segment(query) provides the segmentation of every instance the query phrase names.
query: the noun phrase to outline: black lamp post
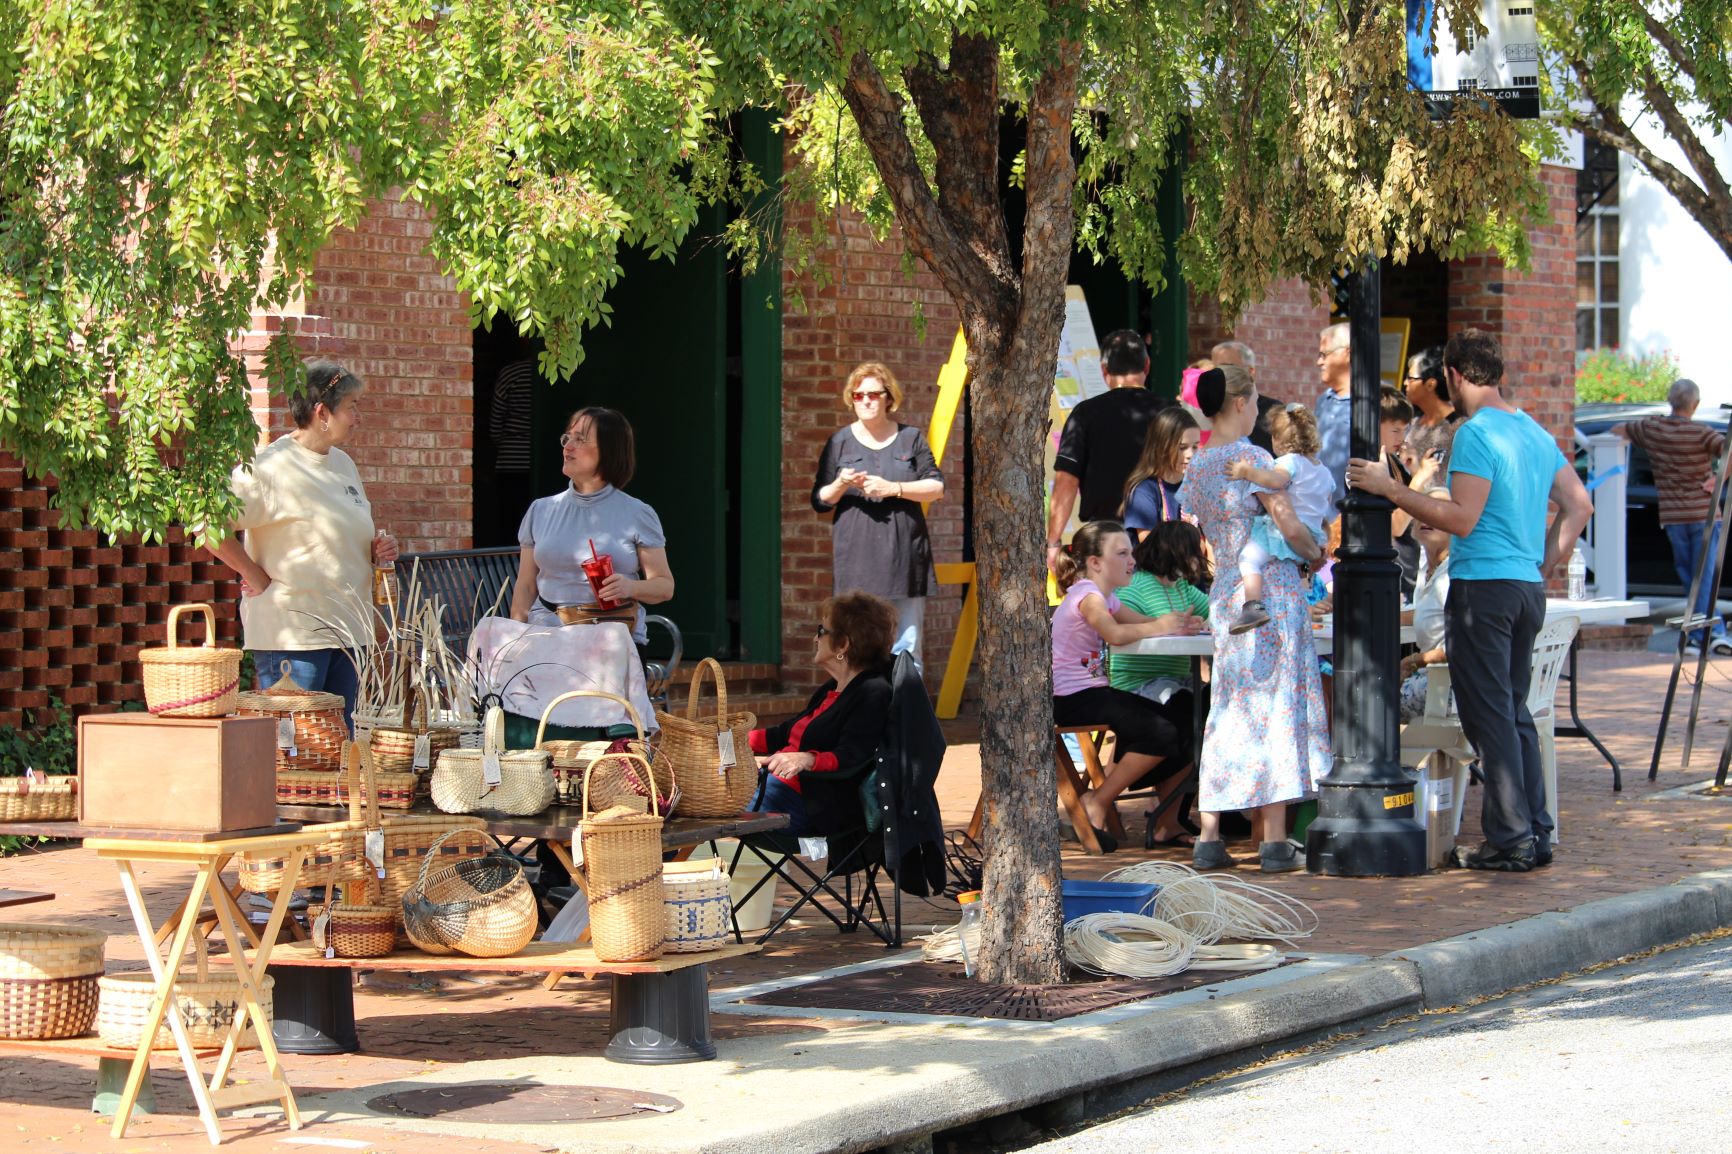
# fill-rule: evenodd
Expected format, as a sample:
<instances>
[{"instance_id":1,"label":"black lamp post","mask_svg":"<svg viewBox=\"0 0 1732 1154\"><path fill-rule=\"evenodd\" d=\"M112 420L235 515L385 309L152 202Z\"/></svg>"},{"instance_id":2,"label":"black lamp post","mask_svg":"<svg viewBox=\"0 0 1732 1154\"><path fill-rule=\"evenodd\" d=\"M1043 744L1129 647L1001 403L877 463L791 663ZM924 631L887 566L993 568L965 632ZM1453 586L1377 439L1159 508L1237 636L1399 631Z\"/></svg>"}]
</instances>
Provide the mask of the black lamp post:
<instances>
[{"instance_id":1,"label":"black lamp post","mask_svg":"<svg viewBox=\"0 0 1732 1154\"><path fill-rule=\"evenodd\" d=\"M1425 873L1425 830L1415 818L1416 780L1399 763L1399 628L1400 572L1391 535L1391 502L1351 489L1343 501L1342 546L1334 570L1334 760L1330 773L1319 782L1319 816L1308 829L1306 857L1308 871L1339 876L1410 876ZM1380 439L1380 271L1374 258L1350 276L1351 400L1351 454L1358 459L1377 459Z\"/></svg>"}]
</instances>

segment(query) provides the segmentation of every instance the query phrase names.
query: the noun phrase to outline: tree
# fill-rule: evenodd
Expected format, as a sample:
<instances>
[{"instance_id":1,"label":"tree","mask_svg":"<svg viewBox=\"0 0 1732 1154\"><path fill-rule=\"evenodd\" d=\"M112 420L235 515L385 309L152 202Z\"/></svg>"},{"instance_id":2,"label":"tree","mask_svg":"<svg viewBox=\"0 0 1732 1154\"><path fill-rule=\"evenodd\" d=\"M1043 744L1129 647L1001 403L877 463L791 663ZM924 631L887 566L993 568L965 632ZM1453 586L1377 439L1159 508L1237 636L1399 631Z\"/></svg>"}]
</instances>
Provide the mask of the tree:
<instances>
[{"instance_id":1,"label":"tree","mask_svg":"<svg viewBox=\"0 0 1732 1154\"><path fill-rule=\"evenodd\" d=\"M62 479L61 509L112 531L226 524L225 470L251 450L240 367L223 342L245 324L255 298L278 303L306 277L319 244L373 196L398 186L436 212L433 250L487 319L500 311L549 342L545 370L575 365L583 327L602 320L620 243L671 252L703 200L751 191L720 130L718 115L748 104L781 110L792 145L785 193L852 205L935 273L957 306L968 341L975 444L988 857L982 974L987 981L1051 982L1062 976L1043 549L1041 443L1071 252L1077 243L1156 285L1176 238L1190 278L1236 311L1274 280L1298 274L1321 286L1347 259L1520 243L1520 222L1536 201L1521 135L1493 112L1469 105L1434 123L1404 83L1403 0L1293 7L1278 0L969 0L942 6L915 0L738 0L734 2L312 0L289 11L260 0L213 0L172 19L150 4L0 0L7 164L0 197L0 443ZM1186 138L1191 221L1182 239L1162 235L1151 194ZM1014 184L1028 209L1014 234L1002 206ZM279 341L271 367L277 388L290 380L290 346ZM110 462L122 457L141 481L117 488ZM1008 159L1001 132L1008 122L1026 143ZM743 227L731 236L743 253L762 240Z\"/></svg>"},{"instance_id":2,"label":"tree","mask_svg":"<svg viewBox=\"0 0 1732 1154\"><path fill-rule=\"evenodd\" d=\"M1712 140L1732 133L1732 10L1721 0L1565 0L1539 6L1543 41L1557 67L1547 70L1564 125L1628 155L1674 196L1732 260L1732 183L1717 163ZM1682 165L1663 157L1654 143L1656 130L1682 152Z\"/></svg>"}]
</instances>

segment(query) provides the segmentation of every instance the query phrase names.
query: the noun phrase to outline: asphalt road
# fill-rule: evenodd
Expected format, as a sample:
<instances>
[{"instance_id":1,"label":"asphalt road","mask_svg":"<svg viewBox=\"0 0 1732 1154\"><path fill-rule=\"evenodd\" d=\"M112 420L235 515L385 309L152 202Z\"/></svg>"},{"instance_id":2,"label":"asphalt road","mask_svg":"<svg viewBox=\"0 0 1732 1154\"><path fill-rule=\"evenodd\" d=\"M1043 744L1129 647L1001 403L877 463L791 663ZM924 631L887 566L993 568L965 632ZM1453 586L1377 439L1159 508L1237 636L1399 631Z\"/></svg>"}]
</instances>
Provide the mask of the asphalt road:
<instances>
[{"instance_id":1,"label":"asphalt road","mask_svg":"<svg viewBox=\"0 0 1732 1154\"><path fill-rule=\"evenodd\" d=\"M1420 1017L1258 1068L1242 1071L1064 1138L1026 1149L1047 1154L1204 1151L1331 1152L1420 1154L1516 1151L1526 1154L1618 1152L1720 1154L1732 1149L1732 1097L1725 1088L1732 1071L1732 940L1720 939L1461 1010Z\"/></svg>"}]
</instances>

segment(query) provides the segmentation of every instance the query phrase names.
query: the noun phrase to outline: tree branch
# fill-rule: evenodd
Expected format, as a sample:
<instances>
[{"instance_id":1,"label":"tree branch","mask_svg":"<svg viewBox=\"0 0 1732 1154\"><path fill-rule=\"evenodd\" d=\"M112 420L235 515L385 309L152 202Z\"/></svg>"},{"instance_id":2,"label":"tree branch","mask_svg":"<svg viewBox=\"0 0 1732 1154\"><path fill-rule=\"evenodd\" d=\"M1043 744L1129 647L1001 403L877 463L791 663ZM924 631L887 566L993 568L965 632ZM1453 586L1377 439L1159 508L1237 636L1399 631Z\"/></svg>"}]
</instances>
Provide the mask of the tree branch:
<instances>
[{"instance_id":1,"label":"tree branch","mask_svg":"<svg viewBox=\"0 0 1732 1154\"><path fill-rule=\"evenodd\" d=\"M891 92L869 54L862 50L850 57L847 77L841 90L889 195L911 251L930 266L956 301L986 301L995 298L1003 288L972 251L965 238L957 236L945 218L908 139L901 101Z\"/></svg>"},{"instance_id":2,"label":"tree branch","mask_svg":"<svg viewBox=\"0 0 1732 1154\"><path fill-rule=\"evenodd\" d=\"M905 69L903 75L927 136L935 150L939 213L994 275L1008 284L1015 281L999 190L999 50L991 39L959 34L953 36L947 69L940 67L936 59L925 56L919 65Z\"/></svg>"},{"instance_id":3,"label":"tree branch","mask_svg":"<svg viewBox=\"0 0 1732 1154\"><path fill-rule=\"evenodd\" d=\"M1652 67L1648 65L1643 68L1641 79L1644 96L1669 135L1680 147L1703 188L1722 216L1732 219L1732 191L1719 171L1717 163Z\"/></svg>"}]
</instances>

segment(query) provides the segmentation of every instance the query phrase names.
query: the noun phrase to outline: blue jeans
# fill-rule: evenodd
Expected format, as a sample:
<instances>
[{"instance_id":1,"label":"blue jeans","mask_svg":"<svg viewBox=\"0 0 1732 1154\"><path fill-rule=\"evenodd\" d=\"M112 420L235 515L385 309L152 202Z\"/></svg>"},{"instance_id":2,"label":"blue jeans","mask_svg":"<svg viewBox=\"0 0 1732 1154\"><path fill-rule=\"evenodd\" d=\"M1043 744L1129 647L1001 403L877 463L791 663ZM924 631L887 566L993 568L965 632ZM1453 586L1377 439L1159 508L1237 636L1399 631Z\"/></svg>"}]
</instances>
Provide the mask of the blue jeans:
<instances>
[{"instance_id":1,"label":"blue jeans","mask_svg":"<svg viewBox=\"0 0 1732 1154\"><path fill-rule=\"evenodd\" d=\"M1715 614L1716 591L1712 586L1718 538L1717 526L1710 528L1708 523L1666 525L1664 529L1670 543L1675 567L1687 596L1702 554L1705 531L1709 541L1707 550L1709 555L1694 613L1710 617L1712 635L1719 636L1725 634L1725 622ZM1703 640L1702 631L1696 630L1691 638L1699 644Z\"/></svg>"},{"instance_id":2,"label":"blue jeans","mask_svg":"<svg viewBox=\"0 0 1732 1154\"><path fill-rule=\"evenodd\" d=\"M358 680L354 657L348 651L338 647L318 650L280 651L252 650L259 689L263 689L275 684L282 676L281 665L286 660L290 666L290 677L305 690L334 693L344 698L344 722L353 731L352 717L358 696Z\"/></svg>"},{"instance_id":3,"label":"blue jeans","mask_svg":"<svg viewBox=\"0 0 1732 1154\"><path fill-rule=\"evenodd\" d=\"M772 773L766 776L766 783L762 799L751 807L754 812L786 813L789 817L790 823L783 832L796 837L812 836L813 832L806 815L801 794Z\"/></svg>"}]
</instances>

